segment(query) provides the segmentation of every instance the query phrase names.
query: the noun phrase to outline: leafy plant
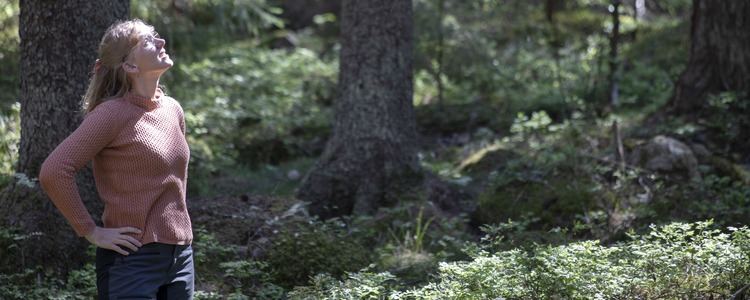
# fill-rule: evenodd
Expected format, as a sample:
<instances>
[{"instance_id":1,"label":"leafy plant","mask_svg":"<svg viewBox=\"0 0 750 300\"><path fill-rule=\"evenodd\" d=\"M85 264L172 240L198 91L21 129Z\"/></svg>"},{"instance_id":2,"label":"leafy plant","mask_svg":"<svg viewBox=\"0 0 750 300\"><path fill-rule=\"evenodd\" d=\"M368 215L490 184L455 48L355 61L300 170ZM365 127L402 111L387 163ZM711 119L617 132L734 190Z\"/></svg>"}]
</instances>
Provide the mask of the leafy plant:
<instances>
[{"instance_id":1,"label":"leafy plant","mask_svg":"<svg viewBox=\"0 0 750 300\"><path fill-rule=\"evenodd\" d=\"M746 222L746 217L750 212L750 186L734 180L726 176L722 177L712 174L708 174L703 180L705 191L696 191L696 195L690 198L689 211L697 217L711 217L716 218L716 223L725 226L741 224Z\"/></svg>"},{"instance_id":2,"label":"leafy plant","mask_svg":"<svg viewBox=\"0 0 750 300\"><path fill-rule=\"evenodd\" d=\"M326 274L318 274L310 279L310 285L297 287L291 292L288 295L290 299L314 299L318 300L331 299L384 299L399 287L392 282L396 281L396 277L387 272L375 273L368 271L374 267L372 265L356 273L347 273L347 278L343 281L339 281Z\"/></svg>"},{"instance_id":3,"label":"leafy plant","mask_svg":"<svg viewBox=\"0 0 750 300\"><path fill-rule=\"evenodd\" d=\"M421 209L417 218L417 223L415 228L414 243L412 251L417 252L423 252L423 244L424 236L430 223L438 216L434 216L425 223L423 227L421 226L423 209Z\"/></svg>"},{"instance_id":4,"label":"leafy plant","mask_svg":"<svg viewBox=\"0 0 750 300\"><path fill-rule=\"evenodd\" d=\"M251 261L244 260L240 261L223 262L218 265L224 270L224 279L231 279L231 283L236 290L235 295L246 294L253 294L260 299L278 299L282 297L284 292L283 288L273 284L275 273L271 270L266 262L260 261Z\"/></svg>"},{"instance_id":5,"label":"leafy plant","mask_svg":"<svg viewBox=\"0 0 750 300\"><path fill-rule=\"evenodd\" d=\"M194 249L194 261L196 273L208 280L215 280L223 278L224 270L221 266L221 263L235 259L237 251L237 245L225 244L220 243L214 232L210 233L203 227L198 227L194 229L194 240L192 246Z\"/></svg>"}]
</instances>

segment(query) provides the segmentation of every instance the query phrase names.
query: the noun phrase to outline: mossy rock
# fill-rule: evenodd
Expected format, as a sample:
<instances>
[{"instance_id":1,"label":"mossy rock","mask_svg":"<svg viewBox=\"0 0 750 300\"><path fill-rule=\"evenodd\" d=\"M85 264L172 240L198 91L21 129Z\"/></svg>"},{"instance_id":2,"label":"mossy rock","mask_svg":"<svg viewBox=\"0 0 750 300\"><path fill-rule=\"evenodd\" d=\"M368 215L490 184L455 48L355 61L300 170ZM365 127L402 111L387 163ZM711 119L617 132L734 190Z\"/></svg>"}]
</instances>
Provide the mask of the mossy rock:
<instances>
[{"instance_id":1,"label":"mossy rock","mask_svg":"<svg viewBox=\"0 0 750 300\"><path fill-rule=\"evenodd\" d=\"M509 221L507 219L516 220L521 216L529 214L540 219L537 225L544 227L569 227L573 225L577 214L583 214L584 209L591 209L595 206L594 195L591 191L593 184L588 182L580 181L575 182L569 179L556 179L546 184L533 182L529 183L515 183L488 189L479 196L477 207L473 215L474 221L478 224L496 224Z\"/></svg>"},{"instance_id":2,"label":"mossy rock","mask_svg":"<svg viewBox=\"0 0 750 300\"><path fill-rule=\"evenodd\" d=\"M708 163L712 168L714 173L720 176L727 176L746 185L750 184L750 172L741 166L733 163L730 161L728 159L716 156L711 156Z\"/></svg>"},{"instance_id":3,"label":"mossy rock","mask_svg":"<svg viewBox=\"0 0 750 300\"><path fill-rule=\"evenodd\" d=\"M301 228L297 230L282 230L274 238L274 242L266 255L266 261L271 269L276 272L274 283L286 288L308 284L311 275L326 273L339 278L347 272L355 272L367 266L371 262L372 252L350 237L337 238L329 235L323 230L314 230L314 228Z\"/></svg>"}]
</instances>

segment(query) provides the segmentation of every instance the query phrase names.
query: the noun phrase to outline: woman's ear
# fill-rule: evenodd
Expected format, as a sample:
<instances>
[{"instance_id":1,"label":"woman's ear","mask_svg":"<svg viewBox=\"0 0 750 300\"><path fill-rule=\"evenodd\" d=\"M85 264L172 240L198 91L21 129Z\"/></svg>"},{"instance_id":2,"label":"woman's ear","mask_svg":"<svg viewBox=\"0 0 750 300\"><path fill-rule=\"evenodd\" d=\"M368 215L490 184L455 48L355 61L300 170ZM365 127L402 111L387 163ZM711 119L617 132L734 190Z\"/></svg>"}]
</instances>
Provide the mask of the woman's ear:
<instances>
[{"instance_id":1,"label":"woman's ear","mask_svg":"<svg viewBox=\"0 0 750 300\"><path fill-rule=\"evenodd\" d=\"M130 62L127 62L123 63L123 69L128 73L136 73L138 72L138 68L137 66L130 63Z\"/></svg>"}]
</instances>

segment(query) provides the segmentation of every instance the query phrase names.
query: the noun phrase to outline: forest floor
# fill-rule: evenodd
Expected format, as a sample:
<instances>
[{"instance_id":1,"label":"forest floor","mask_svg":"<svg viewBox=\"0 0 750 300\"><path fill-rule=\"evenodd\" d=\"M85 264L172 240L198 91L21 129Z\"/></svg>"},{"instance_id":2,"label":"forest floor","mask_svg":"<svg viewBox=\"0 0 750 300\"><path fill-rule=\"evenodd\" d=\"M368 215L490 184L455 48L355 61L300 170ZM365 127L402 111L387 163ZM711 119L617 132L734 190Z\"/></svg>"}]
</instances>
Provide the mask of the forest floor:
<instances>
[{"instance_id":1,"label":"forest floor","mask_svg":"<svg viewBox=\"0 0 750 300\"><path fill-rule=\"evenodd\" d=\"M304 204L292 196L301 179L314 162L314 157L305 157L258 169L243 169L217 177L210 186L217 196L188 198L189 209L199 238L195 246L213 256L200 268L205 275L203 289L221 291L248 284L264 285L257 275L252 283L226 279L227 261L241 260L268 263L257 269L278 280L279 272L302 274L298 277L285 277L284 288L308 284L307 274L325 272L338 277L375 263L376 270L393 272L408 285L420 285L430 281L439 262L467 259L463 248L466 242L480 242L492 230L499 230L509 241L501 250L532 244L562 245L576 241L598 240L605 245L626 240L628 232L645 233L654 225L680 221L690 222L713 219L717 228L746 224L745 215L750 197L745 168L740 164L731 145L708 143L708 157L701 157L694 171L700 173L700 181L690 176L690 170L659 172L645 169L637 162L624 162L618 159L618 139L627 157L660 135L672 137L694 150L700 143L700 137L712 134L712 141L721 141L712 127L689 125L706 121L685 122L685 118L656 120L624 114L595 119L575 118L556 124L541 112L532 116L507 120L510 130L493 130L493 123L481 122L473 128L465 123L442 132L423 132L419 155L427 175L427 188L374 216L351 216L336 220L323 221L307 215ZM336 245L318 250L302 245ZM281 257L278 266L268 260L272 257Z\"/></svg>"}]
</instances>

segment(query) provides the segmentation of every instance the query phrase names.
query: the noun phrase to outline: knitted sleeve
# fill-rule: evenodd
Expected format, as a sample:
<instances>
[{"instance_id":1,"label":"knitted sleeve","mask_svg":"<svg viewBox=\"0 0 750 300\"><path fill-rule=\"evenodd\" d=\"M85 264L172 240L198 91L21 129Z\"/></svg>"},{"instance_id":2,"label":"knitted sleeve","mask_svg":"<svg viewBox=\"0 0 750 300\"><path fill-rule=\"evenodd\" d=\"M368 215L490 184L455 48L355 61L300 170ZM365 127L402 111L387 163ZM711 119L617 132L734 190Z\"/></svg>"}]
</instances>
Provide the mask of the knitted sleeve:
<instances>
[{"instance_id":1,"label":"knitted sleeve","mask_svg":"<svg viewBox=\"0 0 750 300\"><path fill-rule=\"evenodd\" d=\"M175 101L175 103L177 107L179 114L179 122L183 135L186 135L186 125L184 115L184 111L179 103Z\"/></svg>"},{"instance_id":2,"label":"knitted sleeve","mask_svg":"<svg viewBox=\"0 0 750 300\"><path fill-rule=\"evenodd\" d=\"M115 138L120 131L122 124L114 108L105 102L89 113L80 126L51 153L42 165L39 180L42 187L57 207L70 223L79 236L84 236L94 230L95 224L91 216L86 209L80 197L74 176L78 171Z\"/></svg>"}]
</instances>

